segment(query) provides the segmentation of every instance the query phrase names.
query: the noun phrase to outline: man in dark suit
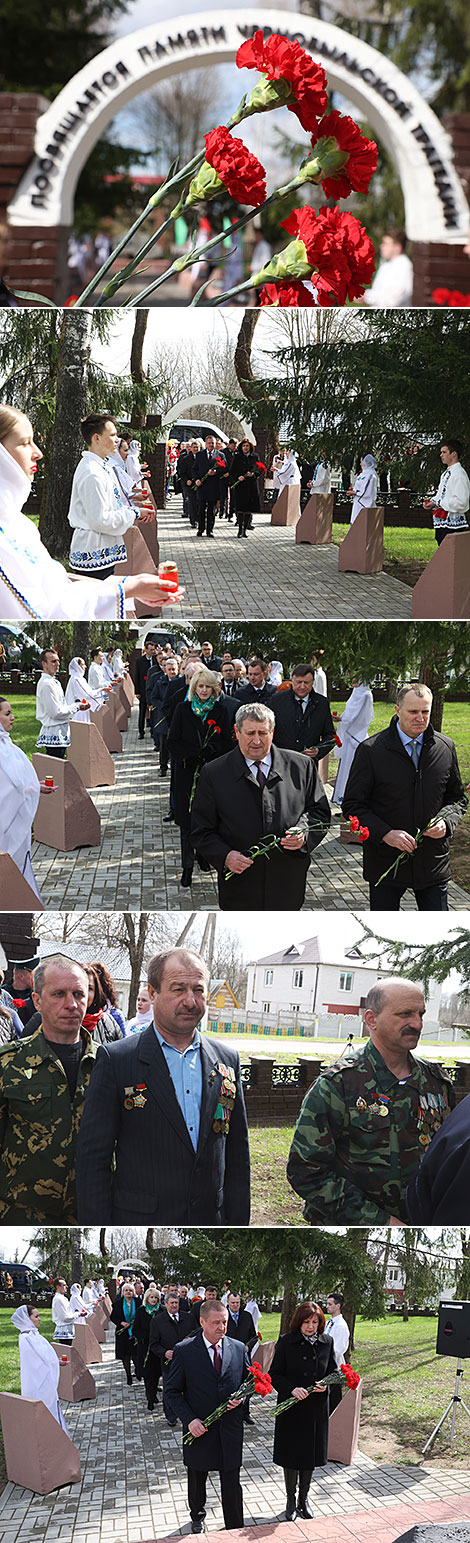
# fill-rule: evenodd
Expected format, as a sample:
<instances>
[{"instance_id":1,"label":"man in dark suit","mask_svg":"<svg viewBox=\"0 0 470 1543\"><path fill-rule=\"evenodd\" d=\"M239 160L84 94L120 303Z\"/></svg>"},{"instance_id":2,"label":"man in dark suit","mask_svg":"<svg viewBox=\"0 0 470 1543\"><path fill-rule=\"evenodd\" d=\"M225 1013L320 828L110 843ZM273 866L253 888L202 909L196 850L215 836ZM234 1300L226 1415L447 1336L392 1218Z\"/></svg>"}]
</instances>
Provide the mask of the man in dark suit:
<instances>
[{"instance_id":1,"label":"man in dark suit","mask_svg":"<svg viewBox=\"0 0 470 1543\"><path fill-rule=\"evenodd\" d=\"M258 703L248 703L238 709L235 722L236 748L201 770L192 811L192 837L196 852L218 870L219 905L222 910L298 910L302 907L311 852L325 836L330 822L329 806L313 762L305 756L273 747L274 715L270 708ZM281 844L271 849L268 856L249 857L248 850L269 835L278 838ZM228 882L226 872L234 876Z\"/></svg>"},{"instance_id":2,"label":"man in dark suit","mask_svg":"<svg viewBox=\"0 0 470 1543\"><path fill-rule=\"evenodd\" d=\"M258 1337L251 1313L241 1307L241 1297L239 1292L230 1291L227 1304L228 1312L227 1335L244 1344L248 1354L253 1350L257 1342ZM243 1422L251 1425L255 1423L251 1417L249 1399L247 1398L244 1404Z\"/></svg>"},{"instance_id":3,"label":"man in dark suit","mask_svg":"<svg viewBox=\"0 0 470 1543\"><path fill-rule=\"evenodd\" d=\"M151 669L156 647L154 639L148 637L142 655L136 660L135 673L135 688L139 701L139 710L138 731L140 740L144 739L147 704L146 689L147 678Z\"/></svg>"},{"instance_id":4,"label":"man in dark suit","mask_svg":"<svg viewBox=\"0 0 470 1543\"><path fill-rule=\"evenodd\" d=\"M243 1496L239 1478L243 1446L243 1401L232 1397L239 1389L248 1371L248 1361L244 1346L226 1336L227 1311L219 1301L201 1304L201 1330L190 1340L175 1347L166 1389L167 1405L174 1418L181 1418L184 1436L189 1431L195 1439L190 1445L183 1444L183 1459L188 1471L188 1499L193 1533L203 1533L204 1526L207 1477L210 1471L218 1471L220 1478L225 1529L243 1528ZM229 1410L206 1430L203 1422L217 1407L230 1398Z\"/></svg>"},{"instance_id":5,"label":"man in dark suit","mask_svg":"<svg viewBox=\"0 0 470 1543\"><path fill-rule=\"evenodd\" d=\"M236 695L240 704L255 701L272 706L273 699L276 694L275 688L267 682L268 666L264 660L256 656L247 661L247 680L237 687Z\"/></svg>"},{"instance_id":6,"label":"man in dark suit","mask_svg":"<svg viewBox=\"0 0 470 1543\"><path fill-rule=\"evenodd\" d=\"M192 1333L196 1331L200 1328L200 1312L204 1302L200 1301L194 1304L191 1309L190 1323L188 1332ZM218 1301L218 1292L216 1287L208 1286L205 1290L205 1302L214 1301Z\"/></svg>"},{"instance_id":7,"label":"man in dark suit","mask_svg":"<svg viewBox=\"0 0 470 1543\"><path fill-rule=\"evenodd\" d=\"M224 462L224 473L217 465L218 455L213 434L207 434L205 438L205 449L198 451L195 460L198 518L198 537L202 536L206 530L207 536L213 538L215 519L216 505L226 484L222 477L227 476L227 469Z\"/></svg>"},{"instance_id":8,"label":"man in dark suit","mask_svg":"<svg viewBox=\"0 0 470 1543\"><path fill-rule=\"evenodd\" d=\"M466 1096L454 1109L433 1137L415 1176L409 1185L406 1194L408 1216L413 1223L424 1224L458 1224L467 1220L469 1211L470 1173L470 1095Z\"/></svg>"},{"instance_id":9,"label":"man in dark suit","mask_svg":"<svg viewBox=\"0 0 470 1543\"><path fill-rule=\"evenodd\" d=\"M401 688L397 696L396 714L387 729L361 743L355 753L342 803L345 818L355 816L371 832L363 847L363 877L369 881L371 910L399 910L402 896L409 887L413 890L419 910L448 910L447 888L450 872L449 842L468 805L459 770L455 746L451 739L433 729L430 723L432 693L421 683L412 683ZM396 872L387 872L399 858ZM417 844L418 832L425 832Z\"/></svg>"},{"instance_id":10,"label":"man in dark suit","mask_svg":"<svg viewBox=\"0 0 470 1543\"><path fill-rule=\"evenodd\" d=\"M202 642L200 649L201 660L208 668L215 671L219 671L221 666L222 661L220 657L215 655L213 646L208 639Z\"/></svg>"},{"instance_id":11,"label":"man in dark suit","mask_svg":"<svg viewBox=\"0 0 470 1543\"><path fill-rule=\"evenodd\" d=\"M300 664L292 670L291 689L276 693L271 705L275 714L276 724L274 737L275 743L282 748L295 750L308 756L318 765L319 760L328 755L335 743L336 735L329 704L326 698L313 690L313 668L308 664Z\"/></svg>"},{"instance_id":12,"label":"man in dark suit","mask_svg":"<svg viewBox=\"0 0 470 1543\"><path fill-rule=\"evenodd\" d=\"M139 1034L99 1048L96 1064L97 1096L86 1101L79 1135L77 1164L78 1220L139 1224L189 1225L245 1225L249 1220L249 1158L247 1125L238 1052L201 1033L197 1027L204 1015L207 1002L208 974L204 961L195 953L177 948L154 957L148 967L148 989L154 1012L154 1023Z\"/></svg>"},{"instance_id":13,"label":"man in dark suit","mask_svg":"<svg viewBox=\"0 0 470 1543\"><path fill-rule=\"evenodd\" d=\"M223 694L229 697L235 697L237 692L237 685L233 661L222 662L221 669L222 680L221 685L221 690Z\"/></svg>"},{"instance_id":14,"label":"man in dark suit","mask_svg":"<svg viewBox=\"0 0 470 1543\"><path fill-rule=\"evenodd\" d=\"M176 1424L176 1417L168 1409L166 1399L166 1386L176 1344L180 1343L190 1333L189 1320L190 1316L186 1311L180 1312L178 1286L171 1285L166 1288L164 1308L152 1317L150 1321L149 1344L149 1354L155 1356L160 1365L162 1377L163 1409L168 1422L172 1426Z\"/></svg>"}]
</instances>

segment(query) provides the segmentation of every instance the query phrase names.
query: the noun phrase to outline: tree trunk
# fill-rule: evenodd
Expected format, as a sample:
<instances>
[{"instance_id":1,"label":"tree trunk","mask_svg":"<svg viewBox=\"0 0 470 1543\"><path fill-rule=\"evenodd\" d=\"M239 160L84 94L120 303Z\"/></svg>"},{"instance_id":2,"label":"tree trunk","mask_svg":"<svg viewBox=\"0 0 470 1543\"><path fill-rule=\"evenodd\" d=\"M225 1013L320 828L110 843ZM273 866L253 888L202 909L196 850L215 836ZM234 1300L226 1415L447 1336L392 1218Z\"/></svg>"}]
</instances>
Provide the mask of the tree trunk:
<instances>
[{"instance_id":1,"label":"tree trunk","mask_svg":"<svg viewBox=\"0 0 470 1543\"><path fill-rule=\"evenodd\" d=\"M71 1230L71 1264L72 1282L82 1283L83 1264L82 1251L82 1229L74 1226Z\"/></svg>"},{"instance_id":2,"label":"tree trunk","mask_svg":"<svg viewBox=\"0 0 470 1543\"><path fill-rule=\"evenodd\" d=\"M149 313L147 309L136 309L134 328L131 350L131 375L135 389L131 417L131 428L142 430L145 426L147 409L148 387L148 381L143 368L143 349Z\"/></svg>"},{"instance_id":3,"label":"tree trunk","mask_svg":"<svg viewBox=\"0 0 470 1543\"><path fill-rule=\"evenodd\" d=\"M52 440L52 449L45 507L41 509L40 532L45 545L53 557L61 561L67 558L70 546L71 532L67 517L69 508L73 476L83 448L80 431L80 422L86 413L87 381L91 324L91 312L71 309L64 312L58 351L55 418Z\"/></svg>"},{"instance_id":4,"label":"tree trunk","mask_svg":"<svg viewBox=\"0 0 470 1543\"><path fill-rule=\"evenodd\" d=\"M128 938L129 957L131 966L131 980L129 998L129 1018L135 1014L137 998L139 990L146 942L150 919L150 913L140 913L137 932L133 913L124 913L124 922Z\"/></svg>"},{"instance_id":5,"label":"tree trunk","mask_svg":"<svg viewBox=\"0 0 470 1543\"><path fill-rule=\"evenodd\" d=\"M99 1230L99 1251L103 1258L109 1258L109 1250L106 1244L106 1227L101 1227Z\"/></svg>"},{"instance_id":6,"label":"tree trunk","mask_svg":"<svg viewBox=\"0 0 470 1543\"><path fill-rule=\"evenodd\" d=\"M155 1227L148 1227L146 1234L146 1241L145 1245L147 1253L151 1253L154 1249L155 1245Z\"/></svg>"},{"instance_id":7,"label":"tree trunk","mask_svg":"<svg viewBox=\"0 0 470 1543\"><path fill-rule=\"evenodd\" d=\"M247 309L243 315L234 355L234 368L241 391L247 400L259 404L260 410L267 400L263 393L260 397L260 383L255 376L252 368L251 357L251 351L254 334L260 311L256 309ZM272 462L273 455L277 452L279 445L279 434L277 426L271 421L267 426L266 462L268 469Z\"/></svg>"},{"instance_id":8,"label":"tree trunk","mask_svg":"<svg viewBox=\"0 0 470 1543\"><path fill-rule=\"evenodd\" d=\"M287 1332L297 1303L297 1287L288 1285L285 1289L282 1309L280 1331L281 1335Z\"/></svg>"},{"instance_id":9,"label":"tree trunk","mask_svg":"<svg viewBox=\"0 0 470 1543\"><path fill-rule=\"evenodd\" d=\"M73 650L73 657L83 658L86 662L90 652L90 645L91 631L90 622L75 622L73 626L73 640L72 644Z\"/></svg>"}]
</instances>

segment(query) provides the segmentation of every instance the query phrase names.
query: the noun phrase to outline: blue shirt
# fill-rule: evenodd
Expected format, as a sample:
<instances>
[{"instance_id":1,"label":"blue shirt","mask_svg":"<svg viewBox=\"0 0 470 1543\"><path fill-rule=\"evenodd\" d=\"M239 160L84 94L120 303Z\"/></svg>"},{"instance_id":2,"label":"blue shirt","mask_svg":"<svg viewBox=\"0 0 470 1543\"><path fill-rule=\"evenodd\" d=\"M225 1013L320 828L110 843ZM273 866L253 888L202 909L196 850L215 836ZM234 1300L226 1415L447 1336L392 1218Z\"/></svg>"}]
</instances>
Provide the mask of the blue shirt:
<instances>
[{"instance_id":1,"label":"blue shirt","mask_svg":"<svg viewBox=\"0 0 470 1543\"><path fill-rule=\"evenodd\" d=\"M202 1096L202 1070L200 1046L202 1038L197 1028L192 1043L182 1052L165 1040L154 1025L156 1036L165 1058L177 1098L194 1150L196 1150L198 1142Z\"/></svg>"},{"instance_id":2,"label":"blue shirt","mask_svg":"<svg viewBox=\"0 0 470 1543\"><path fill-rule=\"evenodd\" d=\"M412 748L415 743L417 745L420 757L422 747L424 730L419 736L415 738L405 734L397 722L397 732L402 743L411 760L412 757Z\"/></svg>"}]
</instances>

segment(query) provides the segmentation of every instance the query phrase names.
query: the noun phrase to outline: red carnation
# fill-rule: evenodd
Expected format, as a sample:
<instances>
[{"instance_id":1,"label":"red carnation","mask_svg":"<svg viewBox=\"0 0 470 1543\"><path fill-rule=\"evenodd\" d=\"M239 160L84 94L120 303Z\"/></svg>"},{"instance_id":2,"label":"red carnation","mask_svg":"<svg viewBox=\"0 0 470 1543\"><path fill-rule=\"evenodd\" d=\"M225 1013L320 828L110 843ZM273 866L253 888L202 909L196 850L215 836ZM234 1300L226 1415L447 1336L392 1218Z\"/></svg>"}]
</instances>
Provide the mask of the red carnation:
<instances>
[{"instance_id":1,"label":"red carnation","mask_svg":"<svg viewBox=\"0 0 470 1543\"><path fill-rule=\"evenodd\" d=\"M215 726L216 721L215 720L211 718L212 719L208 719L207 722L208 726Z\"/></svg>"},{"instance_id":2,"label":"red carnation","mask_svg":"<svg viewBox=\"0 0 470 1543\"><path fill-rule=\"evenodd\" d=\"M352 832L357 832L359 829L359 823L360 825L359 819L355 816L349 817L350 828Z\"/></svg>"},{"instance_id":3,"label":"red carnation","mask_svg":"<svg viewBox=\"0 0 470 1543\"><path fill-rule=\"evenodd\" d=\"M340 1371L344 1376L346 1380L348 1388L353 1389L359 1385L361 1379L357 1372L356 1373L350 1364L345 1363L340 1366Z\"/></svg>"},{"instance_id":4,"label":"red carnation","mask_svg":"<svg viewBox=\"0 0 470 1543\"><path fill-rule=\"evenodd\" d=\"M324 68L315 62L296 40L291 41L279 34L274 34L264 40L262 31L258 30L253 37L241 45L236 56L237 67L256 68L271 81L285 81L291 87L290 98L284 97L285 105L297 115L304 129L311 130L315 128L318 117L325 112L327 104L327 80Z\"/></svg>"},{"instance_id":5,"label":"red carnation","mask_svg":"<svg viewBox=\"0 0 470 1543\"><path fill-rule=\"evenodd\" d=\"M337 734L335 736L335 743L337 747L342 748L342 742Z\"/></svg>"},{"instance_id":6,"label":"red carnation","mask_svg":"<svg viewBox=\"0 0 470 1543\"><path fill-rule=\"evenodd\" d=\"M14 1008L22 1007L26 1005L26 999L20 998L12 998Z\"/></svg>"},{"instance_id":7,"label":"red carnation","mask_svg":"<svg viewBox=\"0 0 470 1543\"><path fill-rule=\"evenodd\" d=\"M359 832L359 842L362 844L368 840L370 836L370 832L368 827L360 827Z\"/></svg>"},{"instance_id":8,"label":"red carnation","mask_svg":"<svg viewBox=\"0 0 470 1543\"><path fill-rule=\"evenodd\" d=\"M259 302L260 306L270 305L282 307L307 306L315 306L316 302L312 293L301 281L287 280L278 283L274 282L265 284L259 294Z\"/></svg>"},{"instance_id":9,"label":"red carnation","mask_svg":"<svg viewBox=\"0 0 470 1543\"><path fill-rule=\"evenodd\" d=\"M219 126L205 136L206 160L213 168L231 196L241 203L256 206L264 202L266 198L266 174L261 164L253 154L247 149L242 140L233 137L227 128Z\"/></svg>"},{"instance_id":10,"label":"red carnation","mask_svg":"<svg viewBox=\"0 0 470 1543\"><path fill-rule=\"evenodd\" d=\"M314 129L311 139L314 148L320 138L335 138L338 150L348 156L346 163L336 171L333 170L320 180L327 197L347 198L352 190L367 194L371 178L377 167L378 153L376 144L365 137L353 119L333 109Z\"/></svg>"},{"instance_id":11,"label":"red carnation","mask_svg":"<svg viewBox=\"0 0 470 1543\"><path fill-rule=\"evenodd\" d=\"M470 307L470 295L466 295L457 290L451 291L444 288L439 288L432 292L432 298L435 304L439 306L445 306L461 308L466 308Z\"/></svg>"},{"instance_id":12,"label":"red carnation","mask_svg":"<svg viewBox=\"0 0 470 1543\"><path fill-rule=\"evenodd\" d=\"M225 460L220 456L219 455L216 459L216 464L219 468L223 468L226 472L226 468L227 469Z\"/></svg>"},{"instance_id":13,"label":"red carnation","mask_svg":"<svg viewBox=\"0 0 470 1543\"><path fill-rule=\"evenodd\" d=\"M261 472L265 474L267 469L265 465L261 461L257 461L256 464L257 469Z\"/></svg>"}]
</instances>

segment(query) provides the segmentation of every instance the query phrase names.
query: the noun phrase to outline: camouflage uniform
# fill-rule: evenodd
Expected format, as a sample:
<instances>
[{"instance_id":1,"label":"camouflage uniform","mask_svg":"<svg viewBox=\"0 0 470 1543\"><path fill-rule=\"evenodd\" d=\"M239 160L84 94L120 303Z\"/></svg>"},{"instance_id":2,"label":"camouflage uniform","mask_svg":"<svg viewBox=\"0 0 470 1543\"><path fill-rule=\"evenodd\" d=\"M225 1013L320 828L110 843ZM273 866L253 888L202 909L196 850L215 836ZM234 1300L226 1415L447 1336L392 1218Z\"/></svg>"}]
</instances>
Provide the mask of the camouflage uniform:
<instances>
[{"instance_id":1,"label":"camouflage uniform","mask_svg":"<svg viewBox=\"0 0 470 1543\"><path fill-rule=\"evenodd\" d=\"M0 1219L2 1223L26 1220L55 1223L76 1221L75 1180L75 1147L85 1096L97 1049L87 1031L81 1030L85 1046L79 1066L75 1096L71 1101L66 1074L52 1043L47 1041L40 1026L32 1036L0 1048L0 1149L2 1157L0 1175Z\"/></svg>"},{"instance_id":2,"label":"camouflage uniform","mask_svg":"<svg viewBox=\"0 0 470 1543\"><path fill-rule=\"evenodd\" d=\"M318 1078L302 1104L288 1159L287 1176L293 1188L305 1200L304 1215L309 1222L361 1224L386 1223L391 1215L407 1221L405 1193L434 1134L456 1103L450 1076L437 1064L420 1061L410 1055L411 1075L401 1083L388 1068L370 1039L349 1058L339 1062Z\"/></svg>"}]
</instances>

